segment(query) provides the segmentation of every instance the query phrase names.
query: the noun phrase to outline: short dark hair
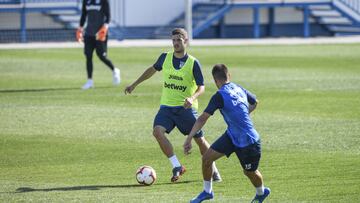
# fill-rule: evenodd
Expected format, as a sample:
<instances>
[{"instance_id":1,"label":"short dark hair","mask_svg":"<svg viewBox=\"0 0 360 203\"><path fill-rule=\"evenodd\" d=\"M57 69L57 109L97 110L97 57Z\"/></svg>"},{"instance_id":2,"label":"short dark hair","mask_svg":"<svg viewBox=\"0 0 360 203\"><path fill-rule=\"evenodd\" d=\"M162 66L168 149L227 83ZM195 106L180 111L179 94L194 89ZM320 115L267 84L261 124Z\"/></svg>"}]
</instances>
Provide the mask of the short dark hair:
<instances>
[{"instance_id":1,"label":"short dark hair","mask_svg":"<svg viewBox=\"0 0 360 203\"><path fill-rule=\"evenodd\" d=\"M172 33L172 37L174 35L183 35L181 36L185 39L188 39L188 34L186 30L182 28L176 28L174 29L173 29L171 33Z\"/></svg>"},{"instance_id":2,"label":"short dark hair","mask_svg":"<svg viewBox=\"0 0 360 203\"><path fill-rule=\"evenodd\" d=\"M212 70L212 74L213 76L216 80L220 80L224 81L228 80L228 67L227 69L226 65L222 64L218 64L214 65L214 66Z\"/></svg>"}]
</instances>

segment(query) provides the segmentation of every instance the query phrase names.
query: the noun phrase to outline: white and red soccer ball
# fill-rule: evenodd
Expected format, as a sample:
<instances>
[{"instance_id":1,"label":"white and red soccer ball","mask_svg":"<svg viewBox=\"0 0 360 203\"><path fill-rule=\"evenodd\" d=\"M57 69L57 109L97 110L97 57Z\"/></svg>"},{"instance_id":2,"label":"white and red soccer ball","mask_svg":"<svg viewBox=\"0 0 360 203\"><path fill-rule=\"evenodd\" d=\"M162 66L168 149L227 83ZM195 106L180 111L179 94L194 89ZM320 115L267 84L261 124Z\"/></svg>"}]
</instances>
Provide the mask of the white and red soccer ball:
<instances>
[{"instance_id":1,"label":"white and red soccer ball","mask_svg":"<svg viewBox=\"0 0 360 203\"><path fill-rule=\"evenodd\" d=\"M154 169L152 167L148 166L142 166L138 168L136 172L136 179L138 183L144 185L149 186L153 184L155 182L156 178L156 173Z\"/></svg>"}]
</instances>

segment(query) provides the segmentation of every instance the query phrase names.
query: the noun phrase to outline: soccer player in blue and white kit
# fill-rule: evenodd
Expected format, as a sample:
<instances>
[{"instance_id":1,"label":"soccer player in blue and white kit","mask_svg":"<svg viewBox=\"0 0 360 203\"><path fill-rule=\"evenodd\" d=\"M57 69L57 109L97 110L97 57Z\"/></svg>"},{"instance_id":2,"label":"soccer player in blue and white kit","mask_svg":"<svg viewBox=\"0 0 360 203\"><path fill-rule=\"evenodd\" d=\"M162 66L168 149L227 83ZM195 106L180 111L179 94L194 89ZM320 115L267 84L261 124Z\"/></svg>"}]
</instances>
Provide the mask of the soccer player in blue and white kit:
<instances>
[{"instance_id":1,"label":"soccer player in blue and white kit","mask_svg":"<svg viewBox=\"0 0 360 203\"><path fill-rule=\"evenodd\" d=\"M241 164L244 173L249 179L256 189L256 194L252 202L263 202L266 197L270 194L270 188L264 187L262 175L258 169L261 153L260 137L254 127L249 114L256 108L257 102L255 95L254 95L242 87L234 83L230 82L230 75L227 68L224 64L218 64L213 67L212 74L216 85L219 89L216 94L212 97L207 107L195 123L183 146L185 154L189 154L192 147L191 142L193 137L205 124L210 116L218 109L220 110L228 127L224 134L214 142L208 150L203 154L202 163L202 168L204 184L204 191L189 202L196 203L215 198L212 188L212 182L211 178L212 172L212 163L225 155L228 157L235 152Z\"/></svg>"}]
</instances>

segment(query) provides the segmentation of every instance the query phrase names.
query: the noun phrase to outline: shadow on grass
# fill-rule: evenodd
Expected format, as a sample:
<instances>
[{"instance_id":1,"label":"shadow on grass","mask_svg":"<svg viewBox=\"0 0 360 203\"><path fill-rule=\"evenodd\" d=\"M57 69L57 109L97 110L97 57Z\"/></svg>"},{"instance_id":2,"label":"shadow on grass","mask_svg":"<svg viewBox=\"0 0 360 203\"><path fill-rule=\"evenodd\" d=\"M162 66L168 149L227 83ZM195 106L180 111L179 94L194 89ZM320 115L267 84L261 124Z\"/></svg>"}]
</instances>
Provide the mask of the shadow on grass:
<instances>
[{"instance_id":1,"label":"shadow on grass","mask_svg":"<svg viewBox=\"0 0 360 203\"><path fill-rule=\"evenodd\" d=\"M35 92L44 92L59 91L76 90L81 90L81 88L79 87L70 87L66 88L48 88L30 89L14 89L0 90L0 93L18 93ZM101 89L112 88L112 86L106 86L102 87L96 87L96 89Z\"/></svg>"},{"instance_id":2,"label":"shadow on grass","mask_svg":"<svg viewBox=\"0 0 360 203\"><path fill-rule=\"evenodd\" d=\"M21 187L17 189L16 190L14 193L18 193L35 192L42 192L61 191L67 191L86 190L98 190L106 188L131 188L148 187L143 185L137 184L129 184L127 185L99 185L81 186L63 187L51 188L47 188L39 189L27 187ZM174 183L158 183L153 186L155 186L159 185L186 184L194 182L200 182L197 180L193 180L191 181L185 181Z\"/></svg>"}]
</instances>

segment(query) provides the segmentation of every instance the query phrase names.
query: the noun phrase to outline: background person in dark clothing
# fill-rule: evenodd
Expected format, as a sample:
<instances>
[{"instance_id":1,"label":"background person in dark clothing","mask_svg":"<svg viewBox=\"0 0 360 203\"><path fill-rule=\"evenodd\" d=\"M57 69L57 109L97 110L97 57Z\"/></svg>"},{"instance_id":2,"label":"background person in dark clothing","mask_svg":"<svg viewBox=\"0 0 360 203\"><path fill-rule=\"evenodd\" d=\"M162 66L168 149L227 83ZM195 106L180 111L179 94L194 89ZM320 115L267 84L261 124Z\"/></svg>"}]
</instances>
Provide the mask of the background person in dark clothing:
<instances>
[{"instance_id":1,"label":"background person in dark clothing","mask_svg":"<svg viewBox=\"0 0 360 203\"><path fill-rule=\"evenodd\" d=\"M93 63L92 58L94 49L96 49L96 53L100 60L108 66L112 70L113 74L113 85L120 85L120 70L114 66L112 62L107 58L107 53L108 25L110 21L110 12L108 0L83 0L82 5L82 12L80 20L80 25L76 33L77 40L80 42L84 41L84 53L86 57L87 77L88 78L87 82L83 85L82 89L87 90L85 89L94 88L94 83L92 79L93 69ZM86 27L83 29L86 21Z\"/></svg>"}]
</instances>

